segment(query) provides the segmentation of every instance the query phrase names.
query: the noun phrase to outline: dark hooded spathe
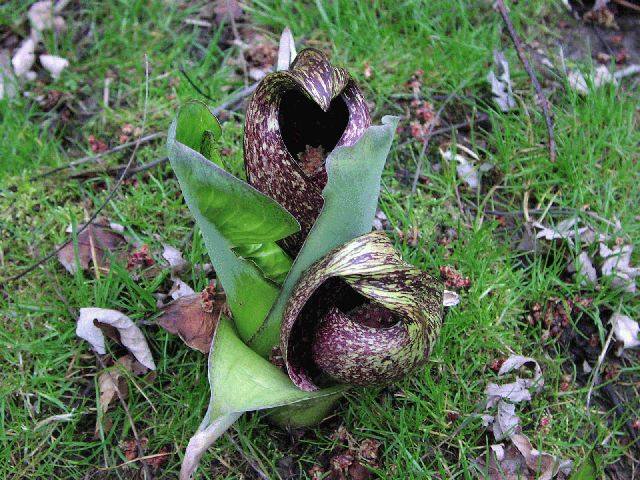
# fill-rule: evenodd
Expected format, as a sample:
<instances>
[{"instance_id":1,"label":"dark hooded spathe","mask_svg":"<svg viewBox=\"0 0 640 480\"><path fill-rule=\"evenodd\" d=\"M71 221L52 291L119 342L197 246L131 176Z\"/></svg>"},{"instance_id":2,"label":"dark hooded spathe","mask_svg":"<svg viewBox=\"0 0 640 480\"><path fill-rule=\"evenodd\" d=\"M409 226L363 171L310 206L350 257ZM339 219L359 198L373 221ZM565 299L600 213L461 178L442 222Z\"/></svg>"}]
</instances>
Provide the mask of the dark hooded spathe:
<instances>
[{"instance_id":1,"label":"dark hooded spathe","mask_svg":"<svg viewBox=\"0 0 640 480\"><path fill-rule=\"evenodd\" d=\"M324 162L327 156L335 147L353 145L362 135L371 122L365 100L359 88L344 69L332 67L324 53L314 49L305 49L299 53L289 70L273 73L264 78L255 91L247 110L244 143L244 156L248 182L257 189L277 201L297 219L301 226L301 231L284 242L289 253L296 254L320 212L323 202L321 193L328 180Z\"/></svg>"}]
</instances>

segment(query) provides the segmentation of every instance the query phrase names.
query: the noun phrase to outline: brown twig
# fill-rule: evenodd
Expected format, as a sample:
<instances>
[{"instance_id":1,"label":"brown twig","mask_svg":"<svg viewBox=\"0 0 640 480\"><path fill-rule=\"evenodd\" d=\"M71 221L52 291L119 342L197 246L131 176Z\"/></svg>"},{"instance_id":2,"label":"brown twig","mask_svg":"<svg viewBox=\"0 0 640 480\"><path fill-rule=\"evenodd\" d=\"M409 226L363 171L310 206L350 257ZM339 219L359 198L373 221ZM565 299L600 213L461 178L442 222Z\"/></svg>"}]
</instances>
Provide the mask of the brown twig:
<instances>
[{"instance_id":1,"label":"brown twig","mask_svg":"<svg viewBox=\"0 0 640 480\"><path fill-rule=\"evenodd\" d=\"M626 0L612 0L617 4L636 11L636 12L640 12L640 6L637 5L630 2Z\"/></svg>"},{"instance_id":2,"label":"brown twig","mask_svg":"<svg viewBox=\"0 0 640 480\"><path fill-rule=\"evenodd\" d=\"M103 157L123 150L133 146L134 147L138 146L144 143L147 143L165 136L165 132L157 132L144 136L142 136L136 140L124 143L103 152L93 155L82 157L65 165L49 170L41 174L34 176L29 180L36 180L56 173L60 171L75 167L86 163L96 161Z\"/></svg>"},{"instance_id":3,"label":"brown twig","mask_svg":"<svg viewBox=\"0 0 640 480\"><path fill-rule=\"evenodd\" d=\"M519 58L531 80L541 105L547 128L548 136L548 144L550 161L555 162L557 157L556 146L554 134L554 129L551 110L548 100L544 94L541 86L525 54L521 39L518 35L511 20L507 9L503 0L496 0L496 5L501 15L516 49Z\"/></svg>"},{"instance_id":4,"label":"brown twig","mask_svg":"<svg viewBox=\"0 0 640 480\"><path fill-rule=\"evenodd\" d=\"M79 228L76 234L78 235L88 227L98 216L115 195L123 181L133 162L140 144L139 138L124 170L109 193L104 201L92 215L86 223ZM38 260L30 266L21 272L4 281L9 282L16 281L23 277L58 254L72 239L70 239L48 254ZM149 69L148 60L145 54L146 79L145 90L145 101L144 106L142 127L144 133L146 123L149 87L148 83Z\"/></svg>"},{"instance_id":5,"label":"brown twig","mask_svg":"<svg viewBox=\"0 0 640 480\"><path fill-rule=\"evenodd\" d=\"M68 178L73 179L82 179L84 180L96 177L104 174L117 177L121 175L127 164L123 164L105 169L96 169L83 171L72 175ZM168 157L163 157L136 167L129 169L125 177L125 179L129 178L136 174L149 170L158 166L162 165L168 161Z\"/></svg>"}]
</instances>

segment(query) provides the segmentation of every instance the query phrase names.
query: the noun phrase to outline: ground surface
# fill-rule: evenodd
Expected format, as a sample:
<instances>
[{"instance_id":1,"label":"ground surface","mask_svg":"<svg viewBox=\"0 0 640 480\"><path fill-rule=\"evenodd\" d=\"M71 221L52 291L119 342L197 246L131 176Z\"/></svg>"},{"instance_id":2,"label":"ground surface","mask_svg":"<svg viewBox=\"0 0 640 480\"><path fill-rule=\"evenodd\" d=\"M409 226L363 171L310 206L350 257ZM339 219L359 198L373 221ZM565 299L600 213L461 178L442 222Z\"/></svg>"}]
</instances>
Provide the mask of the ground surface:
<instances>
[{"instance_id":1,"label":"ground surface","mask_svg":"<svg viewBox=\"0 0 640 480\"><path fill-rule=\"evenodd\" d=\"M286 433L269 427L259 415L245 415L205 458L199 478L256 478L248 457L270 478L305 478L314 466L328 473L328 460L346 449L347 438L335 433L342 425L358 445L369 438L382 442L374 473L383 478L470 478L472 459L485 453L491 440L477 415L487 383L496 379L495 362L515 352L535 358L542 364L546 386L529 404L519 408L523 428L537 448L579 462L593 450L612 478L632 478L639 459L633 424L640 416L637 392L639 364L634 354L605 360L606 384L616 387L617 402L597 388L590 409L585 406L589 383L576 348L576 338L594 338L586 355L592 366L606 340L612 310L639 318L638 298L606 282L597 287L585 286L567 271L568 262L580 253L580 246L561 241L528 244L526 219L552 224L576 215L599 231L637 245L639 234L638 97L631 77L619 88L603 87L581 97L568 88L554 50L549 54L557 75L543 81L553 107L558 155L556 164L549 163L545 125L529 80L490 2L409 1L251 2L235 26L247 49L248 68L261 68L273 60L275 42L284 25L290 25L299 44L321 48L359 79L377 122L384 113L412 116L410 80L421 69L420 94L437 110L445 104L438 128L475 118L470 127L434 136L423 158L421 142L411 136L408 117L394 145L385 173L381 205L388 218L390 234L407 260L438 276L440 266L451 265L471 281L458 306L450 310L434 353L423 371L392 388L360 390L341 403L336 415L311 431ZM0 299L0 478L131 478L140 473L137 462L125 464L132 437L131 424L117 403L96 422L98 365L87 344L75 337L75 314L81 306L118 308L140 322L157 313L154 292L167 287L168 271L157 269L139 279L123 265L95 278L91 272L68 274L54 258L16 282L6 281L67 238L66 226L83 221L107 196L116 179L105 173L72 179L76 173L127 163L132 149L42 178L32 177L101 148L99 141L111 147L145 133L166 131L180 101L199 95L180 72L181 67L215 105L245 83L232 28L207 15L211 27L192 25L201 7L194 2L121 1L72 1L65 9L66 32L45 35L46 51L69 58L70 66L56 82L43 72L23 89L30 95L0 102L0 262L4 287ZM204 356L152 324L143 326L159 367L154 379L130 377L128 407L148 454L168 453L155 471L157 478L176 478L185 445L202 418L209 397ZM158 263L162 242L180 247L192 263L205 262L204 250L169 166L164 164L127 180L103 212L147 246ZM510 14L525 40L542 48L555 43L584 27L557 2L517 2ZM495 167L483 175L480 190L471 190L437 152L455 139ZM506 114L495 110L486 79L494 49L503 49L510 64L518 108ZM25 1L9 1L0 6L0 48L12 49L28 32ZM224 143L231 163L241 161L243 108L224 114ZM587 298L555 331L554 318L536 321L536 304L546 309ZM141 146L136 153L136 166L165 155L161 139ZM572 55L568 67L592 68L590 56ZM204 273L193 273L186 281L199 291L208 284ZM411 185L419 163L422 168L413 194ZM151 70L145 82L145 53ZM609 223L618 219L621 228L615 232ZM599 51L604 47L593 45L581 51ZM65 414L64 421L43 419ZM145 110L145 83L149 92Z\"/></svg>"}]
</instances>

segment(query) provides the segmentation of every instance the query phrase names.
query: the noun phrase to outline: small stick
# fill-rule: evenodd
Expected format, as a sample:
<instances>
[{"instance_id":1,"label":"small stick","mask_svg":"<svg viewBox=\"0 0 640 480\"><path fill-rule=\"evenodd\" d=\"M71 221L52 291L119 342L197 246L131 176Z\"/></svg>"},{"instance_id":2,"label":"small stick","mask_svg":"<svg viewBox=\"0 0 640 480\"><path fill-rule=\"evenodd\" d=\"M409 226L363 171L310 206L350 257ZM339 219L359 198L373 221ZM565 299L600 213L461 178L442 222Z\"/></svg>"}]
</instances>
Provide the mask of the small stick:
<instances>
[{"instance_id":1,"label":"small stick","mask_svg":"<svg viewBox=\"0 0 640 480\"><path fill-rule=\"evenodd\" d=\"M147 143L165 136L165 132L156 132L139 138L133 141L127 142L100 153L93 155L82 157L65 165L55 168L43 173L30 178L30 180L36 180L40 178L48 176L63 170L81 165L85 163L95 161L110 154L118 152L127 148L145 143Z\"/></svg>"},{"instance_id":2,"label":"small stick","mask_svg":"<svg viewBox=\"0 0 640 480\"><path fill-rule=\"evenodd\" d=\"M612 323L611 329L607 338L604 346L597 360L597 362L593 370L593 373L589 387L586 400L587 413L589 414L589 410L591 399L592 394L594 386L599 380L599 371L602 364L605 358L614 333L614 326Z\"/></svg>"},{"instance_id":3,"label":"small stick","mask_svg":"<svg viewBox=\"0 0 640 480\"><path fill-rule=\"evenodd\" d=\"M524 48L511 20L507 9L503 0L496 0L495 4L501 15L516 49L519 58L531 80L541 105L546 123L548 135L548 144L550 160L552 163L556 161L557 156L553 122L549 103L535 74L524 52Z\"/></svg>"},{"instance_id":4,"label":"small stick","mask_svg":"<svg viewBox=\"0 0 640 480\"><path fill-rule=\"evenodd\" d=\"M147 143L165 136L165 132L156 132L139 138L139 139L124 143L106 151L94 155L82 157L65 165L55 168L41 174L34 176L29 180L36 180L51 175L60 171L90 162L95 161L103 157L120 151L139 144ZM212 110L212 113L217 116L223 111L232 107L248 96L252 94L257 87L258 82L246 87L245 87L231 95L227 100ZM205 94L187 78L190 82L199 93L207 98L210 98Z\"/></svg>"},{"instance_id":5,"label":"small stick","mask_svg":"<svg viewBox=\"0 0 640 480\"><path fill-rule=\"evenodd\" d=\"M638 73L640 73L640 65L638 64L632 64L613 73L614 78L619 79L634 75Z\"/></svg>"},{"instance_id":6,"label":"small stick","mask_svg":"<svg viewBox=\"0 0 640 480\"><path fill-rule=\"evenodd\" d=\"M640 12L640 6L634 4L626 0L612 0L617 4L636 11L636 12Z\"/></svg>"},{"instance_id":7,"label":"small stick","mask_svg":"<svg viewBox=\"0 0 640 480\"><path fill-rule=\"evenodd\" d=\"M96 177L103 174L107 174L113 176L117 176L121 175L126 165L120 165L103 170L96 169L80 172L72 175L68 178L75 179L87 179ZM130 177L138 173L146 171L161 165L168 161L168 157L163 157L133 168L129 169L125 177L125 179Z\"/></svg>"},{"instance_id":8,"label":"small stick","mask_svg":"<svg viewBox=\"0 0 640 480\"><path fill-rule=\"evenodd\" d=\"M243 72L244 83L246 87L248 84L248 68L246 59L244 54L243 43L240 37L239 33L232 10L232 6L230 0L226 0L226 7L228 12L229 12L228 16L230 23L235 42L239 48L240 57L241 61L241 65Z\"/></svg>"}]
</instances>

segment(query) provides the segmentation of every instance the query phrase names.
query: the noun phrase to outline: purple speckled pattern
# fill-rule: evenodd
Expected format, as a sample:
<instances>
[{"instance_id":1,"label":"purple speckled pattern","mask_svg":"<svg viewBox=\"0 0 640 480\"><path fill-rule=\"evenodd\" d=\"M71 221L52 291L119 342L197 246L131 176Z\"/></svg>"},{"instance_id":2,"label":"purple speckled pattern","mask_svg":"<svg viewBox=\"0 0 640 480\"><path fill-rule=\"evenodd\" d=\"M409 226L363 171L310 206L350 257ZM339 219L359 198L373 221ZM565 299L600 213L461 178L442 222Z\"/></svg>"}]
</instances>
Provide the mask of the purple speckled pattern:
<instances>
[{"instance_id":1,"label":"purple speckled pattern","mask_svg":"<svg viewBox=\"0 0 640 480\"><path fill-rule=\"evenodd\" d=\"M396 252L384 232L373 232L357 238L332 251L311 267L296 287L287 304L281 329L281 348L289 375L294 383L303 390L312 391L319 388L315 381L318 372L338 382L365 386L387 384L400 379L424 363L434 343L442 323L443 309L442 305L443 287L441 282L402 260ZM328 286L334 290L336 278L366 299L365 303L347 312L331 305L318 315L305 318L305 312L318 310L304 308L316 292ZM335 297L328 302L337 303Z\"/></svg>"},{"instance_id":2,"label":"purple speckled pattern","mask_svg":"<svg viewBox=\"0 0 640 480\"><path fill-rule=\"evenodd\" d=\"M244 157L248 183L257 189L277 201L297 219L301 226L301 231L284 242L290 253L297 253L322 208L323 200L321 193L327 181L326 170L312 176L306 174L285 144L279 123L281 103L287 92L294 90L301 92L314 102L326 113L329 109L333 98L340 97L347 109L349 118L336 146L352 146L362 135L371 122L365 100L359 88L344 69L332 67L324 53L314 49L305 49L299 53L289 69L267 75L259 84L248 106L244 136Z\"/></svg>"}]
</instances>

